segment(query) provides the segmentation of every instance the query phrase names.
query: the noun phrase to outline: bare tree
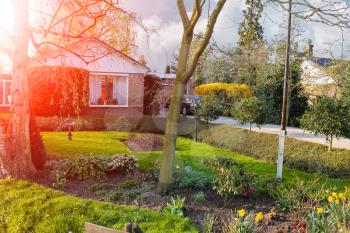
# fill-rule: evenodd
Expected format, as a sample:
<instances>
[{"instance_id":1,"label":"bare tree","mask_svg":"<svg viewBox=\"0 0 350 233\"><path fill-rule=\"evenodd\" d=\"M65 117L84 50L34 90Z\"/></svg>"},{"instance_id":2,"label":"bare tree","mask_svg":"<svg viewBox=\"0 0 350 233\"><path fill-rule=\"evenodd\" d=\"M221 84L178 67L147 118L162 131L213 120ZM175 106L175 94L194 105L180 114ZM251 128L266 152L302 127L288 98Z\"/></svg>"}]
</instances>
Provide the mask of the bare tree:
<instances>
[{"instance_id":1,"label":"bare tree","mask_svg":"<svg viewBox=\"0 0 350 233\"><path fill-rule=\"evenodd\" d=\"M30 128L29 130L30 114L28 96L28 85L27 68L32 60L28 55L29 44L31 43L37 49L37 55L35 59L46 56L53 57L70 53L87 63L91 62L108 54L118 52L122 54L128 53L133 40L130 24L134 16L120 8L117 1L111 0L54 0L41 2L40 9L31 9L32 13L36 11L36 16L40 16L38 20L39 24L35 25L29 25L29 0L14 0L15 18L13 41L13 46L11 56L13 68L12 73L13 80L12 85L11 114L8 132L8 153L0 156L0 160L1 176L10 175L19 178L25 178L30 176L35 170L31 157L30 142Z\"/></svg>"},{"instance_id":2,"label":"bare tree","mask_svg":"<svg viewBox=\"0 0 350 233\"><path fill-rule=\"evenodd\" d=\"M182 21L184 33L183 34L178 59L177 70L174 87L172 93L170 106L167 120L165 136L165 143L160 170L158 189L158 193L164 193L168 191L173 179L173 170L178 124L180 113L181 105L186 84L193 74L195 70L200 57L208 45L212 36L217 19L227 0L219 0L209 16L206 30L201 41L194 49L192 55L190 52L194 37L194 30L202 14L203 8L207 0L193 0L192 14L189 16L183 0L177 0L177 6Z\"/></svg>"}]
</instances>

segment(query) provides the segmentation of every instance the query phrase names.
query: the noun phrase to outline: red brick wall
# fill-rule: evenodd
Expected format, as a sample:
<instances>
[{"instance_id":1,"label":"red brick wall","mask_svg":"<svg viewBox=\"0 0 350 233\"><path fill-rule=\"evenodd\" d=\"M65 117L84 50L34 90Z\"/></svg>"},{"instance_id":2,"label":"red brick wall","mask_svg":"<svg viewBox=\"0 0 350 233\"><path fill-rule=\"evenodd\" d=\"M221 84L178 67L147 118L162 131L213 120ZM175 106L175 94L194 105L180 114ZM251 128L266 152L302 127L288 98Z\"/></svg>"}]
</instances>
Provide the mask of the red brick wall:
<instances>
[{"instance_id":1,"label":"red brick wall","mask_svg":"<svg viewBox=\"0 0 350 233\"><path fill-rule=\"evenodd\" d=\"M129 77L129 85L128 102L128 106L133 108L137 107L138 108L143 108L144 88L144 75L142 74L130 74Z\"/></svg>"}]
</instances>

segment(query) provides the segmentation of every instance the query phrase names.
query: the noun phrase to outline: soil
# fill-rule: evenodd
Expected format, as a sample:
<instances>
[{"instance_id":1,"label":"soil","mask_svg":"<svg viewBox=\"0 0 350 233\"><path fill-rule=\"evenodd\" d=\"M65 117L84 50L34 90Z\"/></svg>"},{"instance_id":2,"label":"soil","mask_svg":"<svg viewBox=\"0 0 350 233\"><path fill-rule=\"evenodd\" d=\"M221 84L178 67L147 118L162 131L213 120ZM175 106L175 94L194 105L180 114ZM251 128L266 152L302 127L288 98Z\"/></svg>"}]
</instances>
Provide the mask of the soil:
<instances>
[{"instance_id":1,"label":"soil","mask_svg":"<svg viewBox=\"0 0 350 233\"><path fill-rule=\"evenodd\" d=\"M222 198L216 193L210 189L202 191L206 194L206 201L199 203L194 201L193 196L199 190L185 189L174 189L170 195L161 196L156 193L156 182L147 174L137 172L132 178L140 181L140 184L147 184L149 188L144 194L142 198L131 198L127 200L121 198L117 200L112 200L109 194L115 192L116 186L130 179L130 176L126 177L114 174L109 174L104 180L83 180L85 181L70 180L62 190L67 193L78 197L87 198L102 201L112 202L118 204L124 204L147 208L157 211L161 211L164 206L170 201L171 197L177 196L186 197L186 205L185 216L191 219L194 224L201 228L203 220L208 213L215 214L215 229L222 229L222 226L233 220L234 214L238 209L254 210L256 212L261 212L267 213L275 206L275 202L272 198L265 197L235 198L225 205ZM287 216L278 213L275 217L267 222L258 224L257 232L262 233L268 232L275 233L293 232L293 221ZM34 181L51 188L53 187L53 181L50 175L50 170L46 169L38 172L33 178ZM103 184L103 190L93 190L91 187L100 185L98 184ZM122 191L126 192L138 189L131 188Z\"/></svg>"},{"instance_id":2,"label":"soil","mask_svg":"<svg viewBox=\"0 0 350 233\"><path fill-rule=\"evenodd\" d=\"M132 151L137 152L143 152L158 151L162 151L163 147L163 139L159 136L155 134L144 134L140 137L136 137L138 136L133 135L133 137L128 136L130 137L127 140L123 141L126 146Z\"/></svg>"}]
</instances>

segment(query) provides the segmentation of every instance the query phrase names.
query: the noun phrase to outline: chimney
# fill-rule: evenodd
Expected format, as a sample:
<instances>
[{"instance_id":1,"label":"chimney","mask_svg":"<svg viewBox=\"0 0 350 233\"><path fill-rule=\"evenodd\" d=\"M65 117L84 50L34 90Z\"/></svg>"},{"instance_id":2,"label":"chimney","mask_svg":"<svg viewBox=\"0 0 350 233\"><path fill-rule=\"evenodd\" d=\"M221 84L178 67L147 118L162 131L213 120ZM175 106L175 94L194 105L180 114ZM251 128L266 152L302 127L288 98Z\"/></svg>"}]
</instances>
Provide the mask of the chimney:
<instances>
[{"instance_id":1,"label":"chimney","mask_svg":"<svg viewBox=\"0 0 350 233\"><path fill-rule=\"evenodd\" d=\"M305 56L309 58L313 57L313 51L314 45L313 45L311 40L308 40L307 45L305 47L304 52Z\"/></svg>"}]
</instances>

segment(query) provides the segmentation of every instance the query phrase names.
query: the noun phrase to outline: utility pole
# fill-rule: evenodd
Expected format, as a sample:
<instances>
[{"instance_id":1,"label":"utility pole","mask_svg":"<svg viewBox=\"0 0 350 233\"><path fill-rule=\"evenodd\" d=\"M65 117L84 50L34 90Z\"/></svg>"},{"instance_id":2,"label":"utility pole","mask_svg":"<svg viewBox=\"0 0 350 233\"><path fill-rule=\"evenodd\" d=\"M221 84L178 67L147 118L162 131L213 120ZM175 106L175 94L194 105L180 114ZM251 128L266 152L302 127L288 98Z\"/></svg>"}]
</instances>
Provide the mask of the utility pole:
<instances>
[{"instance_id":1,"label":"utility pole","mask_svg":"<svg viewBox=\"0 0 350 233\"><path fill-rule=\"evenodd\" d=\"M284 78L283 97L282 108L281 125L281 129L279 137L278 153L277 166L277 173L276 178L278 179L282 179L283 164L285 139L287 133L286 129L287 115L288 90L288 85L290 65L290 54L291 34L292 12L292 0L289 0L288 23L288 31L286 45L285 66Z\"/></svg>"}]
</instances>

